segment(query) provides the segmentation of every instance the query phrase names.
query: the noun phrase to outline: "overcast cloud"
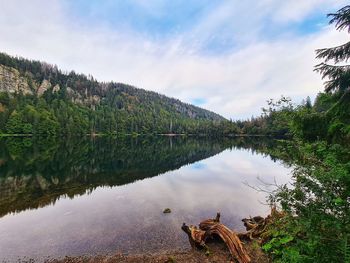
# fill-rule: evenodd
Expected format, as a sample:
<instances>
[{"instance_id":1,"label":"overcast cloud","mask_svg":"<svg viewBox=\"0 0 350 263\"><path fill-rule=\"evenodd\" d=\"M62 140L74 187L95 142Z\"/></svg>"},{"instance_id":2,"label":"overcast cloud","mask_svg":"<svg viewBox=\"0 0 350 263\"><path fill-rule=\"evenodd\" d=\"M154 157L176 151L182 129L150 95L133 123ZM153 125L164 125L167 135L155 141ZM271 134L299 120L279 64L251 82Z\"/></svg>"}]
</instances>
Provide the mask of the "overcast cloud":
<instances>
[{"instance_id":1,"label":"overcast cloud","mask_svg":"<svg viewBox=\"0 0 350 263\"><path fill-rule=\"evenodd\" d=\"M113 81L131 84L144 89L156 91L189 103L193 103L233 119L244 118L260 114L260 109L268 98L277 98L281 95L290 96L297 102L309 95L313 98L322 88L322 81L319 75L313 71L313 66L319 62L314 59L314 49L341 44L349 39L347 33L339 33L327 24L326 14L344 6L346 1L316 0L209 1L163 1L157 0L151 1L141 0L119 1L104 0L100 1L38 0L0 0L0 51L33 59L37 59L58 65L61 69L70 70L92 75L102 81Z\"/></svg>"}]
</instances>

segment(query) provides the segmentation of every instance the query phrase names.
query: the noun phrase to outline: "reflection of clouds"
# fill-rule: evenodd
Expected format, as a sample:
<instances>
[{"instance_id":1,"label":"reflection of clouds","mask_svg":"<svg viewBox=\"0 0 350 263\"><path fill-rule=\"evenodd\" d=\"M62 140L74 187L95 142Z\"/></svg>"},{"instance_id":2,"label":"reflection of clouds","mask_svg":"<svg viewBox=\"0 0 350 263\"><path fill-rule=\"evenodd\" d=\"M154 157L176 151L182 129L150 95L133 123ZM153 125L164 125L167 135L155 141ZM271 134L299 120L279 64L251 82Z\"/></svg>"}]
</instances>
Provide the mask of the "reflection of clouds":
<instances>
[{"instance_id":1,"label":"reflection of clouds","mask_svg":"<svg viewBox=\"0 0 350 263\"><path fill-rule=\"evenodd\" d=\"M199 162L192 164L190 167L193 169L202 169L206 168L206 165L205 164L201 162Z\"/></svg>"},{"instance_id":2,"label":"reflection of clouds","mask_svg":"<svg viewBox=\"0 0 350 263\"><path fill-rule=\"evenodd\" d=\"M261 205L259 201L265 201L265 196L244 184L244 182L256 187L262 183L257 179L258 175L264 182L273 182L276 177L277 183L284 183L289 180L288 169L260 155L252 155L249 151L241 150L226 150L220 154L194 164L185 166L178 170L166 173L161 176L150 178L127 185L116 187L99 187L91 193L71 199L67 198L62 198L53 205L35 210L25 211L15 215L8 215L0 219L0 245L6 257L26 255L33 257L43 255L57 256L67 254L99 253L121 251L135 251L140 252L189 247L187 239L180 229L182 222L196 224L202 219L213 216L218 211L222 212L223 222L236 229L242 229L241 218L251 215L265 215L270 209L266 206ZM171 208L172 214L165 215L161 212L167 207Z\"/></svg>"},{"instance_id":3,"label":"reflection of clouds","mask_svg":"<svg viewBox=\"0 0 350 263\"><path fill-rule=\"evenodd\" d=\"M74 212L70 211L68 211L63 214L64 216L68 216L72 214Z\"/></svg>"}]
</instances>

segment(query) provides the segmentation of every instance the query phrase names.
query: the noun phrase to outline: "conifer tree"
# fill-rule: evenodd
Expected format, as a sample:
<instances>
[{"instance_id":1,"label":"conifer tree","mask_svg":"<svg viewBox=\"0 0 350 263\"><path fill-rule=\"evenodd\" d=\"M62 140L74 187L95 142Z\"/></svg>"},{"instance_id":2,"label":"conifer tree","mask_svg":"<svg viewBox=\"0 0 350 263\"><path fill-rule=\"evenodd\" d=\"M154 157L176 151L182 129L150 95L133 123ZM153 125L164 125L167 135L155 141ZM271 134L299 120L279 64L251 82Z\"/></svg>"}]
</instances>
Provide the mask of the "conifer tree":
<instances>
[{"instance_id":1,"label":"conifer tree","mask_svg":"<svg viewBox=\"0 0 350 263\"><path fill-rule=\"evenodd\" d=\"M339 93L343 95L350 92L350 65L346 64L350 57L350 41L342 45L330 48L324 48L316 50L316 58L323 59L325 61L315 66L315 70L321 74L323 79L328 77L328 79L325 83L325 91L328 93ZM342 8L335 13L331 13L326 16L331 17L330 24L335 24L335 28L339 31L346 30L350 33L350 5L349 5ZM332 62L334 63L327 63Z\"/></svg>"}]
</instances>

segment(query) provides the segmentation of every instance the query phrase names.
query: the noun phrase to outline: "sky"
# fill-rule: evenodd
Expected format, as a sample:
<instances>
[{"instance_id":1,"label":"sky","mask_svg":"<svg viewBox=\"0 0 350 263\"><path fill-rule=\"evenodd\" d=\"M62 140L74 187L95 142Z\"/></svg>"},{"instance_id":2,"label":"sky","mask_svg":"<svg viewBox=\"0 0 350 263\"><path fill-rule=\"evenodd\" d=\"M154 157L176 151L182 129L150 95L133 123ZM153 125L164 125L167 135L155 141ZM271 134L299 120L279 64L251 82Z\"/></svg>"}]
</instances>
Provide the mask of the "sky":
<instances>
[{"instance_id":1,"label":"sky","mask_svg":"<svg viewBox=\"0 0 350 263\"><path fill-rule=\"evenodd\" d=\"M316 64L322 62L315 59L315 49L339 45L349 40L346 32L337 32L332 25L328 25L327 13L334 12L348 3L342 0L201 0L89 0L0 0L0 52L55 64L64 70L93 75L97 80L127 83L143 89L155 91L210 110L232 119L243 119L259 115L268 98L278 99L282 95L291 97L296 104L308 96L315 98L316 94L323 90L323 79L312 70Z\"/></svg>"}]
</instances>

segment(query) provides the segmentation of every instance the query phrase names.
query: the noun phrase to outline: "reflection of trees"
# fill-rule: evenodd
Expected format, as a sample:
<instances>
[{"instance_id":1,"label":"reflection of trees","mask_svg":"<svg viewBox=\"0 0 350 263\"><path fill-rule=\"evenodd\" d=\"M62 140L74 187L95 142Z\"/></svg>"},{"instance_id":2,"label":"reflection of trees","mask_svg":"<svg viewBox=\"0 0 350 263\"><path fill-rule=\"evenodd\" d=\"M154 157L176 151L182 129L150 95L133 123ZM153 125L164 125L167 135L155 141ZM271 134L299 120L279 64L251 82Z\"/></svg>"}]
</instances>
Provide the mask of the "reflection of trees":
<instances>
[{"instance_id":1,"label":"reflection of trees","mask_svg":"<svg viewBox=\"0 0 350 263\"><path fill-rule=\"evenodd\" d=\"M140 137L134 138L130 137L114 139L109 137L100 138L76 138L66 139L42 138L38 139L26 138L8 138L0 142L0 216L11 212L40 207L54 202L62 195L73 197L90 191L99 186L114 186L126 184L149 177L152 177L214 155L228 148L235 148L250 149L254 152L261 153L266 153L268 149L275 146L273 141L267 138L243 138L221 139L174 137Z\"/></svg>"},{"instance_id":2,"label":"reflection of trees","mask_svg":"<svg viewBox=\"0 0 350 263\"><path fill-rule=\"evenodd\" d=\"M54 139L8 138L0 143L0 215L4 215L10 212L19 211L30 208L35 208L55 202L62 194L72 197L78 194L83 194L99 186L113 186L127 184L144 178L151 177L179 168L184 165L209 157L218 153L230 146L231 142L227 140L210 140L206 138L197 139L180 137L169 138L165 137L140 137L134 138L128 137L123 139L103 138L94 138Z\"/></svg>"}]
</instances>

